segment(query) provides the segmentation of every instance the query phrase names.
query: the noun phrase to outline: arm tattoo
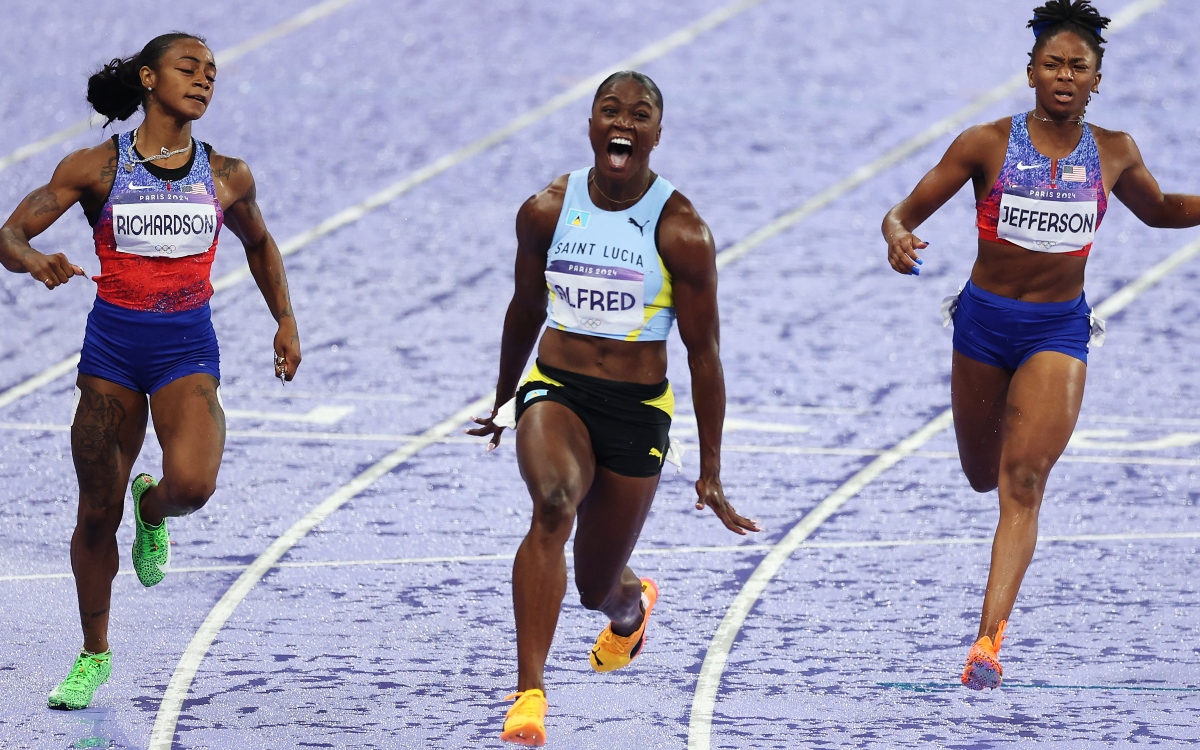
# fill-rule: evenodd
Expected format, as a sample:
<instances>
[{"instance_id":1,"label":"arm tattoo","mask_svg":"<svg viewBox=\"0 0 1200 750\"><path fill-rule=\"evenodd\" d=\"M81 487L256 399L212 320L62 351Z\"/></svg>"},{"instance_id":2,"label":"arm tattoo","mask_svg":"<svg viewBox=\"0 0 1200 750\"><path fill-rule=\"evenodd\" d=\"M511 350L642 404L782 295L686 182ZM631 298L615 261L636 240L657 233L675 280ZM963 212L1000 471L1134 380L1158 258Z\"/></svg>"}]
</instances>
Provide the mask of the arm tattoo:
<instances>
[{"instance_id":1,"label":"arm tattoo","mask_svg":"<svg viewBox=\"0 0 1200 750\"><path fill-rule=\"evenodd\" d=\"M61 213L62 210L59 204L57 193L47 186L39 189L30 196L31 206L34 217L39 217L46 214L57 213Z\"/></svg>"},{"instance_id":2,"label":"arm tattoo","mask_svg":"<svg viewBox=\"0 0 1200 750\"><path fill-rule=\"evenodd\" d=\"M224 161L221 166L216 169L213 173L215 177L222 179L227 179L239 170L242 164L241 160L229 157L222 157Z\"/></svg>"},{"instance_id":3,"label":"arm tattoo","mask_svg":"<svg viewBox=\"0 0 1200 750\"><path fill-rule=\"evenodd\" d=\"M100 185L105 189L109 188L112 184L115 178L119 161L119 155L115 147L112 146L110 141L110 149L112 153L105 166L101 167L100 178Z\"/></svg>"}]
</instances>

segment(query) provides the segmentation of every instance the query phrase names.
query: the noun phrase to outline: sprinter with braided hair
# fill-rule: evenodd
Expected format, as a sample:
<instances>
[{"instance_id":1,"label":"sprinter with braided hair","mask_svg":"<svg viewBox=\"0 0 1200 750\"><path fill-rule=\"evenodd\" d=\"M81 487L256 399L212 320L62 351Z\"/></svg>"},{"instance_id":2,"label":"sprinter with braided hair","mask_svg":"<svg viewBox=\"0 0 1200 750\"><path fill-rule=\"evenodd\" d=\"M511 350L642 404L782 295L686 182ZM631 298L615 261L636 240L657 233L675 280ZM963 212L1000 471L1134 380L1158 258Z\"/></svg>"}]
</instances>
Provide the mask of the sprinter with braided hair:
<instances>
[{"instance_id":1,"label":"sprinter with braided hair","mask_svg":"<svg viewBox=\"0 0 1200 750\"><path fill-rule=\"evenodd\" d=\"M997 652L1037 539L1038 516L1049 473L1065 448L1075 426L1083 397L1089 342L1100 340L1104 322L1094 320L1083 293L1086 260L1112 193L1149 226L1182 228L1200 225L1200 196L1163 194L1129 135L1085 123L1086 104L1100 91L1103 32L1108 23L1087 0L1051 0L1037 9L1029 25L1037 36L1026 72L1036 97L1034 110L968 129L954 141L939 164L885 217L882 228L892 268L902 274L920 274L919 250L928 246L912 232L971 180L977 200L978 253L971 277L958 296L948 299L945 309L955 328L951 388L955 428L962 467L972 487L979 493L999 489L1000 513L978 635L961 677L969 689L996 688L1003 678Z\"/></svg>"},{"instance_id":2,"label":"sprinter with braided hair","mask_svg":"<svg viewBox=\"0 0 1200 750\"><path fill-rule=\"evenodd\" d=\"M192 122L205 114L213 95L217 64L205 42L192 34L174 33L156 37L135 57L112 60L88 80L88 102L111 123L144 110L145 118L135 130L66 156L47 185L28 195L0 230L0 265L13 272L27 273L50 291L85 273L62 254L44 255L29 244L77 202L91 225L101 270L81 353L71 440L81 500L70 550L83 632L83 647L66 679L48 696L50 708L84 709L112 671L108 629L112 581L118 570L117 530L122 516L126 486L151 414L163 452L163 479L157 483L148 473L134 479L132 489L136 532L131 558L141 584L152 587L164 577L170 549L165 519L198 511L213 493L225 441L225 419L219 396L219 352L207 302L214 292L209 276L222 226L228 226L243 243L252 273L279 327L274 342L276 376L291 380L301 357L282 259L257 207L255 181L243 161L219 155L191 135Z\"/></svg>"}]
</instances>

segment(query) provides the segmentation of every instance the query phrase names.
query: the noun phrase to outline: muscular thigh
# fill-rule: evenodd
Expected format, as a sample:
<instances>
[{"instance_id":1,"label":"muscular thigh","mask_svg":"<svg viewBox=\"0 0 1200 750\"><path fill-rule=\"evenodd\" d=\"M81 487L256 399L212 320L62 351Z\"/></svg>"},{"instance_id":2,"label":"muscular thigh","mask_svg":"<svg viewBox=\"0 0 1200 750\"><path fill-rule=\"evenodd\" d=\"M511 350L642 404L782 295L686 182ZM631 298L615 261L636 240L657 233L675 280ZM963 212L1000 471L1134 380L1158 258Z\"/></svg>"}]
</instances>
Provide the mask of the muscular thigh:
<instances>
[{"instance_id":1,"label":"muscular thigh","mask_svg":"<svg viewBox=\"0 0 1200 750\"><path fill-rule=\"evenodd\" d=\"M978 490L984 491L995 488L1003 443L1008 395L1012 374L1006 370L977 361L955 351L953 357L951 389L954 424L962 467L972 485Z\"/></svg>"},{"instance_id":2,"label":"muscular thigh","mask_svg":"<svg viewBox=\"0 0 1200 750\"><path fill-rule=\"evenodd\" d=\"M567 501L573 510L583 498L592 483L596 470L595 460L588 431L577 415L565 405L552 401L542 401L532 405L522 413L516 437L518 461L521 474L535 502L552 499L558 502Z\"/></svg>"},{"instance_id":3,"label":"muscular thigh","mask_svg":"<svg viewBox=\"0 0 1200 750\"><path fill-rule=\"evenodd\" d=\"M1004 429L1006 434L1002 461L1003 465L1020 465L1044 477L1066 447L1075 427L1081 406L1086 378L1086 365L1078 359L1062 353L1046 351L1034 355L1015 372L1009 389Z\"/></svg>"},{"instance_id":4,"label":"muscular thigh","mask_svg":"<svg viewBox=\"0 0 1200 750\"><path fill-rule=\"evenodd\" d=\"M225 416L217 394L218 381L209 374L193 374L174 381L156 391L150 400L150 408L156 432L164 453L164 472L172 474L179 472L194 476L199 480L206 478L214 479L219 468L226 435Z\"/></svg>"},{"instance_id":5,"label":"muscular thigh","mask_svg":"<svg viewBox=\"0 0 1200 750\"><path fill-rule=\"evenodd\" d=\"M85 505L104 507L114 504L119 508L124 496L124 488L144 440L147 418L146 397L142 394L111 382L81 374L77 380L78 398L71 429L72 454L82 498L81 511Z\"/></svg>"}]
</instances>

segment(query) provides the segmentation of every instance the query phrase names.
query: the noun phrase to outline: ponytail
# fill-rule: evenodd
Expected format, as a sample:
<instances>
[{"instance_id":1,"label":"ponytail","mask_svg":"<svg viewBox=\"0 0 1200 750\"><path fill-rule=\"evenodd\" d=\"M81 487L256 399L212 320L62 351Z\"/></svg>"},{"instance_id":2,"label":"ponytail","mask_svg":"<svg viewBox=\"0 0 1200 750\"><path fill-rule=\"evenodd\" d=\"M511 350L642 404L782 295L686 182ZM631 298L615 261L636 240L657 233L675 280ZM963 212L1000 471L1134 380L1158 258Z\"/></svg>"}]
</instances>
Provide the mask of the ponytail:
<instances>
[{"instance_id":1,"label":"ponytail","mask_svg":"<svg viewBox=\"0 0 1200 750\"><path fill-rule=\"evenodd\" d=\"M87 87L87 100L96 112L106 118L105 127L117 120L124 121L133 115L144 103L146 92L141 83L140 70L144 67L155 68L170 46L181 39L193 39L206 44L204 39L192 34L174 32L153 38L137 55L127 58L115 58L89 77Z\"/></svg>"}]
</instances>

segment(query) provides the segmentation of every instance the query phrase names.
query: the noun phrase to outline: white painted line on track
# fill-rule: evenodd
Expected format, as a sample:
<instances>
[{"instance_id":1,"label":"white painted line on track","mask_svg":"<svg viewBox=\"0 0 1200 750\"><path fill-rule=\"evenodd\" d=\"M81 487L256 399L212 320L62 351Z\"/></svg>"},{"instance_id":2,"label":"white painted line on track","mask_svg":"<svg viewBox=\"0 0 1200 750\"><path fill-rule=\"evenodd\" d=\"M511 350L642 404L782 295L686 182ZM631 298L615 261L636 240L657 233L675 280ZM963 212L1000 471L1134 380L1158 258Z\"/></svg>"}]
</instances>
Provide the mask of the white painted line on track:
<instances>
[{"instance_id":1,"label":"white painted line on track","mask_svg":"<svg viewBox=\"0 0 1200 750\"><path fill-rule=\"evenodd\" d=\"M308 561L300 562L277 562L269 570L382 566L457 564L512 561L515 553L498 553L473 555ZM963 537L959 538L944 538L826 542L805 542L800 545L799 550L828 550L874 548L904 548L913 547L989 545L993 540L989 537ZM1052 536L1038 536L1038 543L1132 542L1200 539L1200 532L1172 532ZM635 549L632 555L641 557L698 554L755 554L770 551L772 547L766 544L743 544L737 545L664 547ZM206 573L237 572L246 570L249 566L244 564L172 567L168 570L171 575ZM55 573L0 575L0 582L68 580L74 577L71 572ZM133 576L135 571L119 571L118 576ZM572 552L566 551L566 557L572 557Z\"/></svg>"},{"instance_id":2,"label":"white painted line on track","mask_svg":"<svg viewBox=\"0 0 1200 750\"><path fill-rule=\"evenodd\" d=\"M713 719L717 695L730 652L743 624L770 581L811 533L859 491L952 424L952 410L948 408L896 446L873 460L801 519L767 555L751 575L731 604L716 631L705 654L693 699L688 732L688 750L710 750ZM1026 83L1026 73L1020 73L960 110L840 182L731 247L718 257L718 265L728 264L765 240L778 234L846 192L861 185L883 170L932 142L986 107L1005 99ZM1114 314L1196 253L1188 245L1094 308L1094 312L1099 318ZM1165 4L1166 0L1135 0L1115 15L1107 33L1115 33Z\"/></svg>"},{"instance_id":3,"label":"white painted line on track","mask_svg":"<svg viewBox=\"0 0 1200 750\"><path fill-rule=\"evenodd\" d=\"M227 430L226 436L230 439L265 440L284 440L294 442L308 442L320 445L344 442L382 442L393 444L424 440L420 435L375 433L349 433L294 430L286 431L252 430L235 430ZM883 455L886 451L875 449L811 447L807 446L773 446L726 444L721 447L724 454L765 454L860 457L874 457ZM1200 458L1186 458L1118 455L1085 455L1067 454L1059 458L1059 463L1091 463L1095 464L1200 467ZM14 422L0 422L0 431L51 432L70 433L70 425ZM958 460L958 453L950 451L919 451L912 452L911 457L945 460ZM464 436L449 436L427 444L479 446L478 439ZM699 449L699 444L681 443L682 447L690 451ZM147 435L155 435L153 429L148 429Z\"/></svg>"},{"instance_id":4,"label":"white painted line on track","mask_svg":"<svg viewBox=\"0 0 1200 750\"><path fill-rule=\"evenodd\" d=\"M231 62L279 38L302 28L358 0L325 0L266 30L234 46L213 54L219 65ZM0 159L0 172L24 160L104 124L105 118L97 114L93 114L50 135L21 147Z\"/></svg>"},{"instance_id":5,"label":"white painted line on track","mask_svg":"<svg viewBox=\"0 0 1200 750\"><path fill-rule=\"evenodd\" d=\"M280 558L322 521L368 487L426 447L457 429L473 415L490 406L495 394L490 394L475 401L423 433L420 439L413 441L389 454L323 500L270 545L236 580L212 609L185 649L167 687L157 713L150 740L150 750L171 750L178 717L198 668L223 625L263 576L278 564Z\"/></svg>"},{"instance_id":6,"label":"white painted line on track","mask_svg":"<svg viewBox=\"0 0 1200 750\"><path fill-rule=\"evenodd\" d=\"M689 43L702 34L726 22L747 10L761 4L765 0L738 0L700 19L692 24L645 47L633 55L590 76L538 107L523 114L497 130L443 157L385 188L356 205L343 210L313 227L290 238L278 246L283 256L291 255L317 240L359 220L369 213L389 203L414 188L506 140L520 131L592 93L608 75L619 70L637 68ZM77 354L0 394L0 410L75 368L80 358ZM224 291L251 277L248 264L213 281L215 294Z\"/></svg>"}]
</instances>

